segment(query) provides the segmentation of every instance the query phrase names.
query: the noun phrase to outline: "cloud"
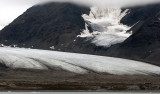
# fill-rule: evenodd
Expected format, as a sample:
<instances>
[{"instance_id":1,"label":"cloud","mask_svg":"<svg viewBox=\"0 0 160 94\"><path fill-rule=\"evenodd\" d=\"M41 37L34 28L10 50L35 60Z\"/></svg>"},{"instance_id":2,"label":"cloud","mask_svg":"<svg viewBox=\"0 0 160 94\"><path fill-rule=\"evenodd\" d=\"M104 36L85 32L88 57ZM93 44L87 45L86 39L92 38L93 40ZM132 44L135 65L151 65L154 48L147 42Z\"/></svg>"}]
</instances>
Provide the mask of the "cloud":
<instances>
[{"instance_id":1,"label":"cloud","mask_svg":"<svg viewBox=\"0 0 160 94\"><path fill-rule=\"evenodd\" d=\"M74 2L79 4L90 5L100 5L105 6L109 5L124 6L131 6L140 5L154 3L160 2L160 0L24 0L26 1L22 0L24 1L20 0L16 0L16 3L19 2L19 4L25 4L23 3L28 4L32 4L32 5L34 4L47 2L51 1L62 2ZM8 0L6 1L10 1L12 0ZM11 1L14 2L14 0Z\"/></svg>"},{"instance_id":2,"label":"cloud","mask_svg":"<svg viewBox=\"0 0 160 94\"><path fill-rule=\"evenodd\" d=\"M5 26L11 22L25 11L27 11L25 10L32 6L32 4L27 4L26 6L26 3L20 3L20 2L16 4L17 1L15 0L0 0L0 26Z\"/></svg>"},{"instance_id":3,"label":"cloud","mask_svg":"<svg viewBox=\"0 0 160 94\"><path fill-rule=\"evenodd\" d=\"M141 5L155 3L160 2L160 0L16 0L16 3L15 1L14 3L15 0L12 0L13 3L11 4L15 3L16 5L17 3L20 4L25 4L32 5L40 3L48 2L52 1L59 2L73 2L78 4L87 5L91 5L106 6L132 6ZM7 1L12 1L10 0L4 0Z\"/></svg>"},{"instance_id":4,"label":"cloud","mask_svg":"<svg viewBox=\"0 0 160 94\"><path fill-rule=\"evenodd\" d=\"M77 4L85 5L90 6L94 5L99 6L131 6L147 4L155 3L160 2L160 0L0 0L0 25L6 25L8 24L21 14L27 9L32 6L36 4L43 3L51 1L62 2L73 2Z\"/></svg>"},{"instance_id":5,"label":"cloud","mask_svg":"<svg viewBox=\"0 0 160 94\"><path fill-rule=\"evenodd\" d=\"M160 2L160 0L62 0L64 1L68 1L73 2L84 5L88 5L103 6L118 6L122 7L127 6L135 6L139 5L150 4ZM48 1L52 1L54 0L50 0Z\"/></svg>"}]
</instances>

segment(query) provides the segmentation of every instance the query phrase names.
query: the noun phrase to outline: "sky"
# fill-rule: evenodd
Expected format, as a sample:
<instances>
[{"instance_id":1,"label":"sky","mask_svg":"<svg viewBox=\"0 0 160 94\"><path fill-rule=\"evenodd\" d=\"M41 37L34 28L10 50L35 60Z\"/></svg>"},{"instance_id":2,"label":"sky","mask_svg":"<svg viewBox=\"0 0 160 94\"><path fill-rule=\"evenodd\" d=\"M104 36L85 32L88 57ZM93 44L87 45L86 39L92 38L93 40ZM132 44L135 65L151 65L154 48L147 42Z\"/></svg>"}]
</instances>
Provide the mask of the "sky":
<instances>
[{"instance_id":1,"label":"sky","mask_svg":"<svg viewBox=\"0 0 160 94\"><path fill-rule=\"evenodd\" d=\"M153 3L160 2L160 0L0 0L0 27L3 27L9 24L10 23L16 18L24 12L30 7L36 4L42 3L50 1L55 1L62 2L66 1L69 2L73 2L84 5L89 5L89 6L93 5L104 6L131 6L147 4Z\"/></svg>"}]
</instances>

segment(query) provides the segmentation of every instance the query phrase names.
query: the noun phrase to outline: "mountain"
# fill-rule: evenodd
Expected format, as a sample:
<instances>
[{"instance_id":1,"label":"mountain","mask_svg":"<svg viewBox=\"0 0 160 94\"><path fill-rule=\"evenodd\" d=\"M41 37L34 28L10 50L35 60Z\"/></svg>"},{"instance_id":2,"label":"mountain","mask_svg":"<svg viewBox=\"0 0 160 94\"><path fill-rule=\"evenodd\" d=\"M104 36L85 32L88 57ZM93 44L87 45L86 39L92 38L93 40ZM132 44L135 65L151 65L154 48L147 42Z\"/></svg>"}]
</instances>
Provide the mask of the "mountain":
<instances>
[{"instance_id":1,"label":"mountain","mask_svg":"<svg viewBox=\"0 0 160 94\"><path fill-rule=\"evenodd\" d=\"M34 6L29 9L7 26L2 30L0 32L0 43L4 45L10 46L17 45L18 47L22 47L51 50L72 52L90 54L94 54L124 58L138 60L153 64L160 66L160 58L159 60L160 52L160 29L160 4L156 4L140 6L123 8L109 8L89 7L79 6L74 4L68 3L46 3L48 4Z\"/></svg>"},{"instance_id":2,"label":"mountain","mask_svg":"<svg viewBox=\"0 0 160 94\"><path fill-rule=\"evenodd\" d=\"M49 49L54 45L56 45L58 49L62 44L67 46L68 45L70 44L81 31L81 29L84 29L85 27L84 25L85 23L82 17L80 16L83 14L88 14L90 10L90 9L83 7L78 6L73 4L67 3L49 3L47 4L34 6L29 9L16 19L10 24L3 29L0 33L0 34L2 37L0 38L1 42L2 43L6 45L18 45L19 47L23 46L27 47L31 47L45 49Z\"/></svg>"}]
</instances>

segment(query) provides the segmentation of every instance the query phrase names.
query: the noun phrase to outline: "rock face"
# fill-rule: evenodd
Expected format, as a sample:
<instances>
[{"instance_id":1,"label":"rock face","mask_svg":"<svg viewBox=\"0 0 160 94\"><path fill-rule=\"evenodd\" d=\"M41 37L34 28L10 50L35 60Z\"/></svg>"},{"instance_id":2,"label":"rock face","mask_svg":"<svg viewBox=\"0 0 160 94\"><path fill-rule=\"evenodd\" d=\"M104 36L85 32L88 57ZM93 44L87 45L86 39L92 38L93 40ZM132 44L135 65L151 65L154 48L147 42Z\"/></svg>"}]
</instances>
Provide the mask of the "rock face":
<instances>
[{"instance_id":1,"label":"rock face","mask_svg":"<svg viewBox=\"0 0 160 94\"><path fill-rule=\"evenodd\" d=\"M38 49L46 49L51 50L51 49L63 51L91 54L105 55L110 56L119 57L143 61L160 66L160 58L159 60L160 54L160 4L141 6L137 7L125 8L122 9L122 12L128 9L127 13L120 21L121 24L131 27L127 32L133 31L133 34L123 42L113 45L109 47L97 46L92 42L92 38L86 38L77 37L77 35L80 35L83 30L87 27L90 34L96 29L85 25L91 22L86 22L82 15L85 14L89 15L90 11L90 8L78 6L73 4L67 3L49 3L49 4L33 6L33 7L29 9L10 24L3 29L0 33L0 43L7 45L12 45L16 44L20 47L30 47Z\"/></svg>"},{"instance_id":2,"label":"rock face","mask_svg":"<svg viewBox=\"0 0 160 94\"><path fill-rule=\"evenodd\" d=\"M153 64L160 65L160 58L159 60L160 54L160 23L160 13L157 13L156 15L149 18L145 21L144 21L142 25L142 23L138 23L137 26L133 27L133 29L135 28L138 30L134 30L135 33L131 36L123 43L119 46L120 49L118 55L117 53L117 57L119 55L130 58L135 59L140 59L144 60L148 62L152 62ZM140 24L141 26L140 28L139 26ZM137 27L138 25L138 28Z\"/></svg>"}]
</instances>

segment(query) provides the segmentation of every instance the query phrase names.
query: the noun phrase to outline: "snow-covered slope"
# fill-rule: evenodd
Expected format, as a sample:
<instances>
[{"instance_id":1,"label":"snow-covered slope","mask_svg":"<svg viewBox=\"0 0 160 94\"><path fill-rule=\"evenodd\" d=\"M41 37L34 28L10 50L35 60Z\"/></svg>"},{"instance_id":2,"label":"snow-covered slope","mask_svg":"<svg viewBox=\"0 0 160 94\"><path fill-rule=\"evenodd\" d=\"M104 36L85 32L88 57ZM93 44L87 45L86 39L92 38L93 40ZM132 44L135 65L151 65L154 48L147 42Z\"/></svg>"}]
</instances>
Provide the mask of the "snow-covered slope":
<instances>
[{"instance_id":1,"label":"snow-covered slope","mask_svg":"<svg viewBox=\"0 0 160 94\"><path fill-rule=\"evenodd\" d=\"M122 11L121 8L102 8L92 7L89 15L84 14L82 16L86 22L86 30L83 30L83 31L80 36L79 34L78 37L93 37L93 39L92 43L96 44L98 46L103 46L110 47L112 45L123 42L126 39L131 35L130 33L126 33L126 31L130 29L130 27L122 24L121 22L120 24L120 20L126 15L128 10ZM88 26L90 26L92 28L93 32L91 32L89 31Z\"/></svg>"},{"instance_id":2,"label":"snow-covered slope","mask_svg":"<svg viewBox=\"0 0 160 94\"><path fill-rule=\"evenodd\" d=\"M71 72L79 73L98 72L104 72L112 74L121 75L135 75L133 74L140 75L151 75L153 74L160 75L160 67L156 66L141 62L124 59L108 57L91 55L81 54L71 53L61 52L42 50L31 49L15 48L11 48L1 47L0 50L0 63L2 63L11 68L18 68L37 69L53 69L58 67Z\"/></svg>"}]
</instances>

